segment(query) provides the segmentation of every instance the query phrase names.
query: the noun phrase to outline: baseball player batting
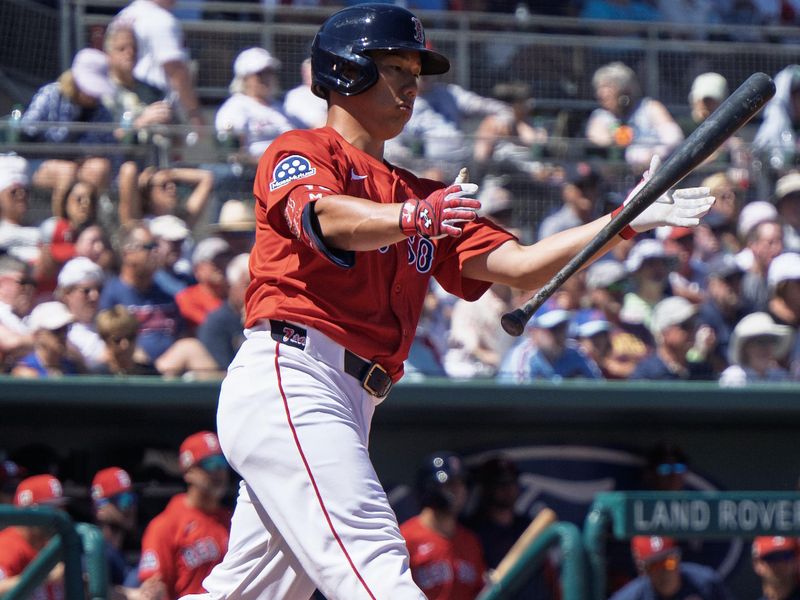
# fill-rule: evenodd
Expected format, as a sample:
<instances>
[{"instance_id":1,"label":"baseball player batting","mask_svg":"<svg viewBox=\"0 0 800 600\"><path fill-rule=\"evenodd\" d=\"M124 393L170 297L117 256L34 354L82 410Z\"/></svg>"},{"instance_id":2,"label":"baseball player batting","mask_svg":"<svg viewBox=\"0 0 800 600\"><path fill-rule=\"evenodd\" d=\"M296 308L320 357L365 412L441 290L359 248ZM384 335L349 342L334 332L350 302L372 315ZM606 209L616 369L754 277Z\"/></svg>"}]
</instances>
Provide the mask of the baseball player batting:
<instances>
[{"instance_id":1,"label":"baseball player batting","mask_svg":"<svg viewBox=\"0 0 800 600\"><path fill-rule=\"evenodd\" d=\"M203 583L209 598L307 600L316 586L329 599L425 599L411 578L408 553L393 512L369 458L368 439L372 414L401 377L431 276L456 296L475 301L495 282L533 290L546 281L610 221L610 215L523 248L511 234L477 215L476 184L460 182L449 185L420 178L383 160L384 143L399 134L411 116L421 76L446 73L449 59L428 48L420 19L399 6L366 3L341 10L324 21L312 44L313 91L329 103L325 128L287 132L276 139L260 159L255 181L257 232L250 262L252 280L246 298L245 339L222 385L218 410L218 432L224 455L242 478L227 554ZM694 188L666 196L639 215L631 224L637 233L664 224L695 225L713 204L707 190Z\"/></svg>"}]
</instances>

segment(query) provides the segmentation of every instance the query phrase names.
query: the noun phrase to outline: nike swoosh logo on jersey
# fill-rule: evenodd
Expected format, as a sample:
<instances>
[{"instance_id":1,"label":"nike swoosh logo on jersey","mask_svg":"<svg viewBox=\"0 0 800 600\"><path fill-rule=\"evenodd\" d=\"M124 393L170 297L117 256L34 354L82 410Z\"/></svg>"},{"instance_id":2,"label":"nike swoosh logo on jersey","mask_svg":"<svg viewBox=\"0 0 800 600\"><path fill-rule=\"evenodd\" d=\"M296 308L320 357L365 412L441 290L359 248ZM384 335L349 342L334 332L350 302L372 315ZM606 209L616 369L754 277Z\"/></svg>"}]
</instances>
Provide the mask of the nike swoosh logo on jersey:
<instances>
[{"instance_id":1,"label":"nike swoosh logo on jersey","mask_svg":"<svg viewBox=\"0 0 800 600\"><path fill-rule=\"evenodd\" d=\"M367 175L361 175L357 174L353 168L351 168L351 178L354 180L361 180L365 179L369 176Z\"/></svg>"}]
</instances>

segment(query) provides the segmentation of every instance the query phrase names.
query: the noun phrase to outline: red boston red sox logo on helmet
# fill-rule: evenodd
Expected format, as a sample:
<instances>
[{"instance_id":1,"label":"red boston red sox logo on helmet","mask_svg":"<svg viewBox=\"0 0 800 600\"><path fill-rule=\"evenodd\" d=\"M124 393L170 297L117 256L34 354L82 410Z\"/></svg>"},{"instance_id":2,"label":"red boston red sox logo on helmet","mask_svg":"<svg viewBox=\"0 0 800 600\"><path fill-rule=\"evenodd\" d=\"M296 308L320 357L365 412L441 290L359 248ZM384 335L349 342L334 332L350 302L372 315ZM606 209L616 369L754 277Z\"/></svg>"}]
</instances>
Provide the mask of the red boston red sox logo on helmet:
<instances>
[{"instance_id":1,"label":"red boston red sox logo on helmet","mask_svg":"<svg viewBox=\"0 0 800 600\"><path fill-rule=\"evenodd\" d=\"M423 27L420 21L417 17L412 17L412 21L414 25L414 36L415 40L421 44L424 44L425 37Z\"/></svg>"}]
</instances>

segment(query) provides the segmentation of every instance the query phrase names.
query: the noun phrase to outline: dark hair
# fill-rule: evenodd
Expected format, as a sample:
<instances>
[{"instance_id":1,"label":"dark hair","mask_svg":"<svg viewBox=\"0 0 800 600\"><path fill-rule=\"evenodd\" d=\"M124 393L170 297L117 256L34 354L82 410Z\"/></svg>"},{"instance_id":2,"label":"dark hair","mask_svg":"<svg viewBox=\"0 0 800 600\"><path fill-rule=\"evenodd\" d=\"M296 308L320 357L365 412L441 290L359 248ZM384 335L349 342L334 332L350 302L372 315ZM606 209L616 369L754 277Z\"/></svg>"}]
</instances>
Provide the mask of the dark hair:
<instances>
[{"instance_id":1,"label":"dark hair","mask_svg":"<svg viewBox=\"0 0 800 600\"><path fill-rule=\"evenodd\" d=\"M98 202L98 192L96 187L92 184L88 182L80 180L74 180L64 194L62 198L60 209L60 216L63 218L69 219L67 212L68 199L78 185L86 185L90 191L90 198L92 205L92 211L93 213L87 221L87 224L95 221Z\"/></svg>"}]
</instances>

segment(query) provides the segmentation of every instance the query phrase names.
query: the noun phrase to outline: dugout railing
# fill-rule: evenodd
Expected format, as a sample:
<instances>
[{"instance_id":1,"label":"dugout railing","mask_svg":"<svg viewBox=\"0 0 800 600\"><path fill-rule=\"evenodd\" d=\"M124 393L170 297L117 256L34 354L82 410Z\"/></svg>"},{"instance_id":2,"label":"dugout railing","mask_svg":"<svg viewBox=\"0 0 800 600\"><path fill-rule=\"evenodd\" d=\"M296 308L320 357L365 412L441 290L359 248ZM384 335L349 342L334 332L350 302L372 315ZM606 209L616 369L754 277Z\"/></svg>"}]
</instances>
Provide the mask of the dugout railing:
<instances>
[{"instance_id":1,"label":"dugout railing","mask_svg":"<svg viewBox=\"0 0 800 600\"><path fill-rule=\"evenodd\" d=\"M721 492L653 492L606 492L598 494L586 518L583 529L583 540L587 558L587 570L589 585L588 600L604 600L606 596L606 570L605 549L609 533L618 540L625 540L638 535L656 535L673 537L680 540L744 538L748 540L761 535L775 535L793 537L800 535L800 492L743 491Z\"/></svg>"},{"instance_id":2,"label":"dugout railing","mask_svg":"<svg viewBox=\"0 0 800 600\"><path fill-rule=\"evenodd\" d=\"M551 548L557 547L560 554L560 581L561 600L587 600L587 581L585 557L580 531L574 524L566 522L556 522L546 528L520 556L519 560L500 580L489 586L478 596L478 600L505 600L514 597L540 568Z\"/></svg>"},{"instance_id":3,"label":"dugout railing","mask_svg":"<svg viewBox=\"0 0 800 600\"><path fill-rule=\"evenodd\" d=\"M75 523L66 512L47 506L24 508L0 505L0 529L7 526L45 527L53 530L55 534L48 543L25 568L15 586L3 594L3 600L26 600L34 596L34 591L46 581L50 572L61 561L64 565L63 581L65 600L108 600L108 574L103 535L96 526L85 523Z\"/></svg>"}]
</instances>

